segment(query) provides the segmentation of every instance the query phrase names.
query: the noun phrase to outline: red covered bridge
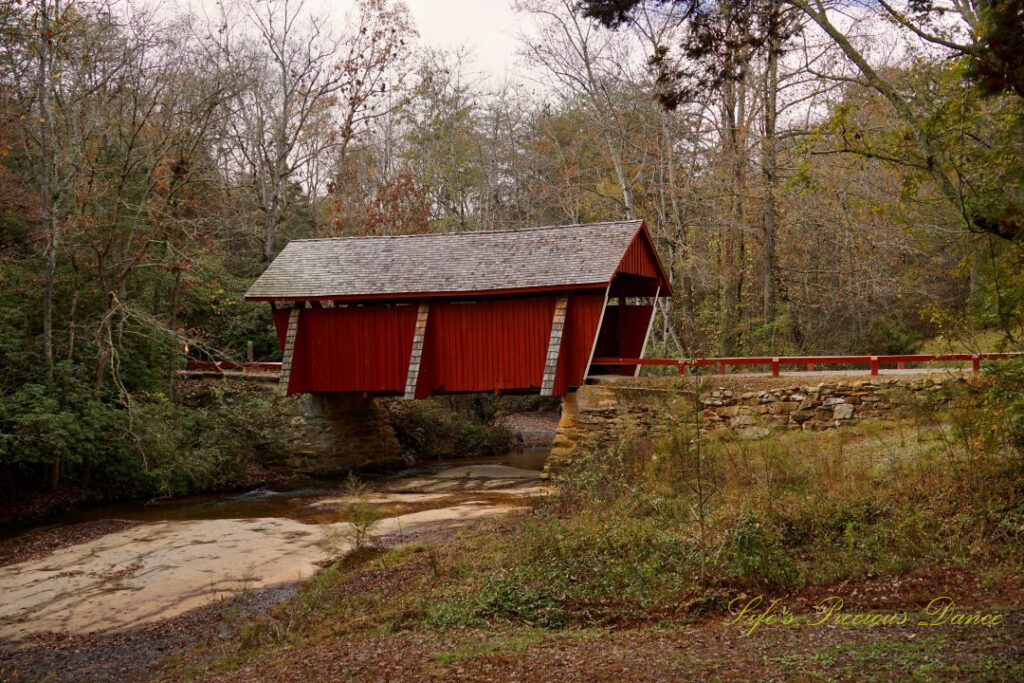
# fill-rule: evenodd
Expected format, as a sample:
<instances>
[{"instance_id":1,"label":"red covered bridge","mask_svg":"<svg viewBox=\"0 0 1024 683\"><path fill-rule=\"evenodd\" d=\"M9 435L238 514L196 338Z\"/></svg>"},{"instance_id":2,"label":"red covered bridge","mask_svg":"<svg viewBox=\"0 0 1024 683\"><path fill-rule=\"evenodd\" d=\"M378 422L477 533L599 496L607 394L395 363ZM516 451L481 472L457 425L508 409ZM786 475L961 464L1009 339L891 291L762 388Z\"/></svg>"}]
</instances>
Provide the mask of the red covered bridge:
<instances>
[{"instance_id":1,"label":"red covered bridge","mask_svg":"<svg viewBox=\"0 0 1024 683\"><path fill-rule=\"evenodd\" d=\"M589 374L634 374L638 366L592 367L593 358L641 358L650 330L656 298L671 295L670 283L642 220L505 231L303 240L290 242L247 293L246 300L270 302L284 355L281 381L288 393L339 392L421 398L444 392L535 392L556 396L584 383Z\"/></svg>"}]
</instances>

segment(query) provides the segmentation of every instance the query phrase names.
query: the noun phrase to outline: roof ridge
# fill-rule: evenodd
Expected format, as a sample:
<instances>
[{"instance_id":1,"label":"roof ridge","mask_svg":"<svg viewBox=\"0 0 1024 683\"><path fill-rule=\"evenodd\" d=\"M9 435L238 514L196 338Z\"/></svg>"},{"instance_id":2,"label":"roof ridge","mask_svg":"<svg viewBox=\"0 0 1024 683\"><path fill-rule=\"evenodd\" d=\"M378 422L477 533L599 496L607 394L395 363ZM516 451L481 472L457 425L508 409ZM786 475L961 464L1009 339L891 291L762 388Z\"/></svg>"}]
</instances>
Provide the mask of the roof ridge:
<instances>
[{"instance_id":1,"label":"roof ridge","mask_svg":"<svg viewBox=\"0 0 1024 683\"><path fill-rule=\"evenodd\" d=\"M542 226L523 228L511 228L495 230L460 231L416 233L410 234L350 236L294 239L288 243L324 242L328 241L388 239L405 239L462 235L485 235L534 232L583 227L593 227L605 225L621 225L637 223L642 223L644 219L627 219L621 220Z\"/></svg>"}]
</instances>

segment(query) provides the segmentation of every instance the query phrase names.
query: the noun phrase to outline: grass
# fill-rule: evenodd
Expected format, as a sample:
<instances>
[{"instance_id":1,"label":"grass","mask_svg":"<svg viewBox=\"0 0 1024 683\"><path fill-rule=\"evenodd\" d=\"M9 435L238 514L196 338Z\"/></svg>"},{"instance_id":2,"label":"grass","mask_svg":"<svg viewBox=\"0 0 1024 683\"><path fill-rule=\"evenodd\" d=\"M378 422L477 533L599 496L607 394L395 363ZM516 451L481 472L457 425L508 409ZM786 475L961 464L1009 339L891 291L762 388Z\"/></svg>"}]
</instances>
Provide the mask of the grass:
<instances>
[{"instance_id":1,"label":"grass","mask_svg":"<svg viewBox=\"0 0 1024 683\"><path fill-rule=\"evenodd\" d=\"M902 636L884 637L872 641L850 640L829 645L813 653L790 654L775 658L789 677L835 680L832 676L840 672L845 680L875 681L904 680L923 681L946 680L1019 680L1024 673L1024 663L1000 654L987 654L979 657L959 659L949 657L959 646L947 633L918 638Z\"/></svg>"},{"instance_id":2,"label":"grass","mask_svg":"<svg viewBox=\"0 0 1024 683\"><path fill-rule=\"evenodd\" d=\"M436 662L447 664L466 661L486 656L498 652L519 652L542 641L548 635L545 631L537 629L529 629L514 634L495 637L485 637L459 648L447 650L438 653L433 657Z\"/></svg>"},{"instance_id":3,"label":"grass","mask_svg":"<svg viewBox=\"0 0 1024 683\"><path fill-rule=\"evenodd\" d=\"M1005 334L999 330L969 330L957 334L945 336L940 335L927 340L921 346L917 352L921 354L952 354L1002 351L1007 343Z\"/></svg>"},{"instance_id":4,"label":"grass","mask_svg":"<svg viewBox=\"0 0 1024 683\"><path fill-rule=\"evenodd\" d=\"M1024 455L1000 432L1003 416L965 404L948 410L825 432L787 432L754 442L721 439L682 428L663 443L633 441L604 452L586 454L553 480L558 492L525 517L490 520L436 546L415 546L357 554L328 567L303 585L298 598L240 630L236 637L201 655L203 672L229 669L284 649L333 638L396 637L409 633L447 634L448 643L431 654L435 665L452 665L582 638L613 639L617 629L639 629L648 634L667 626L720 620L736 595L792 596L864 585L911 585L899 577L941 576L942 572L970 572L995 586L1024 570ZM958 676L945 654L947 634L927 631L916 641L871 628L839 629L849 641L828 643L811 652L783 653L771 660L789 674L825 679L847 666L855 679L906 677L926 680ZM934 596L927 582L921 589L896 589L874 609L921 609ZM1022 673L1020 664L996 651L963 665L982 678L1002 678L988 669Z\"/></svg>"},{"instance_id":5,"label":"grass","mask_svg":"<svg viewBox=\"0 0 1024 683\"><path fill-rule=\"evenodd\" d=\"M431 623L444 626L478 624L494 619L554 628L632 622L721 609L722 597L736 591L786 592L810 586L907 573L922 567L1020 567L1023 518L1021 457L992 440L977 414L954 414L908 422L895 429L883 423L824 433L789 433L754 442L701 439L703 452L697 454L695 435L682 432L662 445L632 443L611 452L587 455L557 481L561 490L548 515L526 521L503 561L451 593L429 616ZM698 458L703 469L703 500L698 500Z\"/></svg>"}]
</instances>

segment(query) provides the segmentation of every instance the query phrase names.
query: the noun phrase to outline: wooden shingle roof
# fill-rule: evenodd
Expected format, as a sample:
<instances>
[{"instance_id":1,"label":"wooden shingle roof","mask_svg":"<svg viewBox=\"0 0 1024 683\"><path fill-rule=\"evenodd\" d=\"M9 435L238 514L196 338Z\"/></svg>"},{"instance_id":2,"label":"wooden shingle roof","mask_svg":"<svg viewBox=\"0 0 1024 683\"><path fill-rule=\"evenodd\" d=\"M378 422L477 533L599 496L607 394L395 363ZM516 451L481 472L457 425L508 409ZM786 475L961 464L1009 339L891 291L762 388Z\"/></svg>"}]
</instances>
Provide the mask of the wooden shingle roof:
<instances>
[{"instance_id":1,"label":"wooden shingle roof","mask_svg":"<svg viewBox=\"0 0 1024 683\"><path fill-rule=\"evenodd\" d=\"M641 228L642 220L625 221L502 231L297 240L290 242L245 294L248 300L290 300L468 293L515 290L571 288L609 283L627 249Z\"/></svg>"}]
</instances>

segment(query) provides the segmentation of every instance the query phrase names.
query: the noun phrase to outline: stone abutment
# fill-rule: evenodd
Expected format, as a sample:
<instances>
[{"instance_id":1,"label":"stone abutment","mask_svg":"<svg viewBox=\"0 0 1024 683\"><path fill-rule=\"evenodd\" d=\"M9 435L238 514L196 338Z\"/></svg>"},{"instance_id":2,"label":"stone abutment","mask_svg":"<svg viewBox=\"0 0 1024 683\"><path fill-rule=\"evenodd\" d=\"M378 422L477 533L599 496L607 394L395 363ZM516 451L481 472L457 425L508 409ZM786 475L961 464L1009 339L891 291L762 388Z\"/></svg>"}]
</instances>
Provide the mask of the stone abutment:
<instances>
[{"instance_id":1,"label":"stone abutment","mask_svg":"<svg viewBox=\"0 0 1024 683\"><path fill-rule=\"evenodd\" d=\"M737 438L756 439L780 430L821 430L839 428L864 420L893 418L916 407L943 407L971 386L963 375L952 373L932 375L838 379L816 384L800 384L792 378L738 377L696 380L679 378L601 379L566 395L549 463L556 468L581 453L602 449L635 437L657 441L681 425L699 423L702 431L731 431Z\"/></svg>"}]
</instances>

